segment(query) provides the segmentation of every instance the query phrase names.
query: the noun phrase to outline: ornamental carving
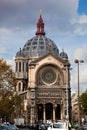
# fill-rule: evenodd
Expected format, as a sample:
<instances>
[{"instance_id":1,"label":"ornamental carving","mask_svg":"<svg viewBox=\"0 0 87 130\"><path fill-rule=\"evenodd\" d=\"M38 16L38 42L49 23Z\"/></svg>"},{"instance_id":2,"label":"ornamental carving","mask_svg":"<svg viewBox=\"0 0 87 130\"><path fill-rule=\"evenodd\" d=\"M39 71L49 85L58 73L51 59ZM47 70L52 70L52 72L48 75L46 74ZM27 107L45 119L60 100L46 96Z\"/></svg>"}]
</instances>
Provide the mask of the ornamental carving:
<instances>
[{"instance_id":1,"label":"ornamental carving","mask_svg":"<svg viewBox=\"0 0 87 130\"><path fill-rule=\"evenodd\" d=\"M51 91L47 90L49 91L41 90L39 92L38 90L36 96L37 94L37 98L42 97L48 97L46 98L52 97L61 98L62 96L62 91Z\"/></svg>"}]
</instances>

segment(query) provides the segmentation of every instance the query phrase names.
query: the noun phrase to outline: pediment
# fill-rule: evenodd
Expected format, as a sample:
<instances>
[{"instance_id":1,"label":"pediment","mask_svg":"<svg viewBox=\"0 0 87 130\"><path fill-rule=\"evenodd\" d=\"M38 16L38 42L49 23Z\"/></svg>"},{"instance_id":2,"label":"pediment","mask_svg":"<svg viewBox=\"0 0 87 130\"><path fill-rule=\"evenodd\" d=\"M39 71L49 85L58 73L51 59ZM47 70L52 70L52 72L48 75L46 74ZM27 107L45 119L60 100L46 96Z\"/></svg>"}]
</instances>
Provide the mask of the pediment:
<instances>
[{"instance_id":1,"label":"pediment","mask_svg":"<svg viewBox=\"0 0 87 130\"><path fill-rule=\"evenodd\" d=\"M62 66L67 62L69 61L65 61L59 57L57 57L50 53L48 53L48 54L42 57L38 58L38 59L31 62L31 64L37 64L41 65L46 64L54 64L60 66Z\"/></svg>"}]
</instances>

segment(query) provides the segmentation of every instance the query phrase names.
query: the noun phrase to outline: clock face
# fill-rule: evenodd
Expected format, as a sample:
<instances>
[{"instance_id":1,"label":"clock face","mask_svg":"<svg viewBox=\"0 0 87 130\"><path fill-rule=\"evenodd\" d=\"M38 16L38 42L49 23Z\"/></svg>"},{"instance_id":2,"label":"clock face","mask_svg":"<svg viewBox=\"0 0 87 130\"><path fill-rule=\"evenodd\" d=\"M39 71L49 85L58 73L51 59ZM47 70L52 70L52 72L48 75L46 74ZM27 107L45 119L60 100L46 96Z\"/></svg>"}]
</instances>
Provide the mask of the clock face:
<instances>
[{"instance_id":1,"label":"clock face","mask_svg":"<svg viewBox=\"0 0 87 130\"><path fill-rule=\"evenodd\" d=\"M42 73L41 77L43 82L47 84L51 84L55 82L56 80L56 74L54 70L50 68L51 69L47 68L43 70Z\"/></svg>"}]
</instances>

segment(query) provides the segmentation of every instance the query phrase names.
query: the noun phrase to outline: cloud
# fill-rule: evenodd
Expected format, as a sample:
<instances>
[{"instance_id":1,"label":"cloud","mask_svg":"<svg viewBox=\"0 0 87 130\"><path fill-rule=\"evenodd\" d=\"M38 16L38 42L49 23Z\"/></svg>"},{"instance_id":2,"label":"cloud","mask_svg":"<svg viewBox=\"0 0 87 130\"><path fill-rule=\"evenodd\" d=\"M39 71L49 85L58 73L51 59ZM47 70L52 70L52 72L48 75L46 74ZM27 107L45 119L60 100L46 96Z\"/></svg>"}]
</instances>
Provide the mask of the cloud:
<instances>
[{"instance_id":1,"label":"cloud","mask_svg":"<svg viewBox=\"0 0 87 130\"><path fill-rule=\"evenodd\" d=\"M0 45L0 54L2 54L6 53L6 48L2 45Z\"/></svg>"},{"instance_id":2,"label":"cloud","mask_svg":"<svg viewBox=\"0 0 87 130\"><path fill-rule=\"evenodd\" d=\"M87 34L87 27L86 29L87 23L87 15L78 15L77 18L73 19L71 22L73 26L72 25L72 30L73 34L82 35Z\"/></svg>"},{"instance_id":3,"label":"cloud","mask_svg":"<svg viewBox=\"0 0 87 130\"><path fill-rule=\"evenodd\" d=\"M77 11L76 11L78 7L78 0L60 0L62 1L54 0L45 0L43 1L39 0L36 2L33 0L18 0L20 1L14 0L16 1L7 0L7 2L5 0L1 1L0 2L0 17L1 19L0 26L3 26L13 28L17 27L26 28L27 26L32 27L34 26L37 19L38 19L39 13L40 8L42 8L44 13L45 21L47 22L47 26L50 31L50 27L57 32L58 30L58 34L60 32L65 32L67 29L67 33L69 31L72 25L71 26L71 22L73 19L77 19L74 17L77 17Z\"/></svg>"},{"instance_id":4,"label":"cloud","mask_svg":"<svg viewBox=\"0 0 87 130\"><path fill-rule=\"evenodd\" d=\"M87 15L83 15L79 16L79 23L81 24L85 24L86 23L87 25Z\"/></svg>"},{"instance_id":5,"label":"cloud","mask_svg":"<svg viewBox=\"0 0 87 130\"><path fill-rule=\"evenodd\" d=\"M77 48L75 51L74 55L74 59L79 59L80 61L80 59L85 61L87 64L87 47L83 48L85 47L81 48Z\"/></svg>"},{"instance_id":6,"label":"cloud","mask_svg":"<svg viewBox=\"0 0 87 130\"><path fill-rule=\"evenodd\" d=\"M11 66L13 71L15 71L15 58L14 56L11 60L7 60L7 63Z\"/></svg>"},{"instance_id":7,"label":"cloud","mask_svg":"<svg viewBox=\"0 0 87 130\"><path fill-rule=\"evenodd\" d=\"M11 30L7 28L0 28L0 41L7 41L9 35L10 36L12 34L12 30Z\"/></svg>"},{"instance_id":8,"label":"cloud","mask_svg":"<svg viewBox=\"0 0 87 130\"><path fill-rule=\"evenodd\" d=\"M87 33L86 25L83 23L86 23L87 20L86 15L79 16L77 12L79 3L79 0L60 0L62 1L54 0L48 0L40 1L42 0L37 0L37 2L36 2L33 0L14 0L16 1L10 0L2 0L4 1L0 1L0 16L1 20L0 22L0 26L4 28L12 28L10 29L20 28L24 30L28 30L26 29L29 28L29 30L34 29L36 29L35 26L39 16L39 11L42 7L43 13L43 17L46 24L46 28L50 33L53 32L56 34L66 33L69 34L76 34L80 35L84 33Z\"/></svg>"},{"instance_id":9,"label":"cloud","mask_svg":"<svg viewBox=\"0 0 87 130\"><path fill-rule=\"evenodd\" d=\"M86 86L85 86L87 89L87 72L86 74L87 70L87 66L84 62L84 65L80 65L80 80L82 84L86 83Z\"/></svg>"}]
</instances>

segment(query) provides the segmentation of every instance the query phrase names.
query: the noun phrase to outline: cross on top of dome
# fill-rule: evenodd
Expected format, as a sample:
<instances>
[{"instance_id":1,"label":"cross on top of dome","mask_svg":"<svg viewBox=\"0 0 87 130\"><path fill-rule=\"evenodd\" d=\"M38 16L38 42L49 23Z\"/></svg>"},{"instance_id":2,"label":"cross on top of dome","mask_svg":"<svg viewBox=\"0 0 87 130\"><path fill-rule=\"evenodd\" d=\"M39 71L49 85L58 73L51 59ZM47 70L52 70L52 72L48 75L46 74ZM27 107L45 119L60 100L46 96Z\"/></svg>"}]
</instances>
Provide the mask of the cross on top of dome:
<instances>
[{"instance_id":1,"label":"cross on top of dome","mask_svg":"<svg viewBox=\"0 0 87 130\"><path fill-rule=\"evenodd\" d=\"M45 35L44 28L44 23L42 17L42 11L40 9L40 17L37 23L37 28L36 35Z\"/></svg>"}]
</instances>

